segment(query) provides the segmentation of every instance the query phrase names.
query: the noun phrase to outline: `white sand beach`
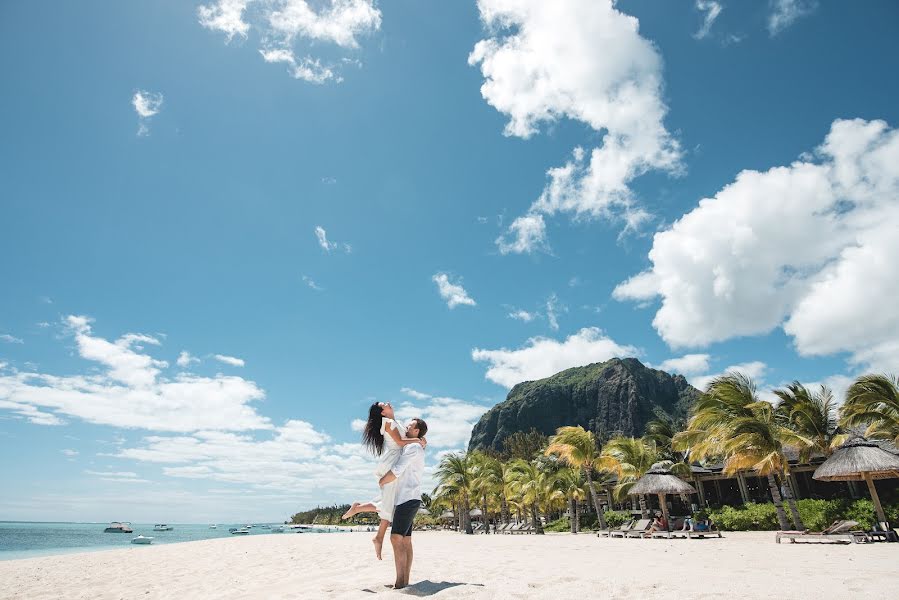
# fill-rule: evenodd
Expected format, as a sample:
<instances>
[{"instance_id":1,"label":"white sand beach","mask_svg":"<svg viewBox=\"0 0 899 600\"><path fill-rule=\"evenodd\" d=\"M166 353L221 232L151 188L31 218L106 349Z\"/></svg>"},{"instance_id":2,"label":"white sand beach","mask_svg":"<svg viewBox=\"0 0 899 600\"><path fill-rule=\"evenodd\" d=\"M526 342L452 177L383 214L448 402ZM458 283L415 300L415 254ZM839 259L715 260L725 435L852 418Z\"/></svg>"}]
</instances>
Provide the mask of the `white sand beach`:
<instances>
[{"instance_id":1,"label":"white sand beach","mask_svg":"<svg viewBox=\"0 0 899 600\"><path fill-rule=\"evenodd\" d=\"M374 560L369 534L314 534L254 536L0 562L0 598L34 600L56 598L114 599L197 598L370 598L374 593L386 598L407 595L440 598L539 598L578 597L659 599L664 598L780 598L803 599L885 598L899 584L898 547L892 544L844 545L774 544L774 533L731 533L724 539L696 540L599 539L592 535L502 536L465 536L448 532L415 533L415 562L411 587L401 592L386 588L393 575L392 556L388 548L384 562Z\"/></svg>"}]
</instances>

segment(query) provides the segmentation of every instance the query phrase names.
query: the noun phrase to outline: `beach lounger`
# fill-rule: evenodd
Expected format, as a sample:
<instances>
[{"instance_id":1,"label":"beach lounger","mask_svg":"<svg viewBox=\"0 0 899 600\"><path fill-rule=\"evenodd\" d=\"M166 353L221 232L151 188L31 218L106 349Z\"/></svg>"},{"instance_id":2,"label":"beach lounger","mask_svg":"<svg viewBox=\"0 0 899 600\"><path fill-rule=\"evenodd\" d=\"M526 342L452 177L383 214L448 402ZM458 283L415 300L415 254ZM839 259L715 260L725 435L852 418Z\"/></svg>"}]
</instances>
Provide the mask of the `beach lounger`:
<instances>
[{"instance_id":1,"label":"beach lounger","mask_svg":"<svg viewBox=\"0 0 899 600\"><path fill-rule=\"evenodd\" d=\"M510 523L505 523L507 524L503 524L496 529L495 532L498 533L506 533L506 531L513 525Z\"/></svg>"},{"instance_id":2,"label":"beach lounger","mask_svg":"<svg viewBox=\"0 0 899 600\"><path fill-rule=\"evenodd\" d=\"M680 537L687 539L687 531L683 530L684 523L684 519L676 519L671 522L671 531L656 531L651 534L651 538L668 538L668 539Z\"/></svg>"},{"instance_id":3,"label":"beach lounger","mask_svg":"<svg viewBox=\"0 0 899 600\"><path fill-rule=\"evenodd\" d=\"M686 533L686 537L690 539L697 538L701 539L714 537L723 538L721 531L712 523L708 529L702 530L697 530L691 527L691 529L682 533Z\"/></svg>"},{"instance_id":4,"label":"beach lounger","mask_svg":"<svg viewBox=\"0 0 899 600\"><path fill-rule=\"evenodd\" d=\"M514 525L507 530L507 533L512 534L520 533L522 529L523 529L527 526L526 523L522 522Z\"/></svg>"},{"instance_id":5,"label":"beach lounger","mask_svg":"<svg viewBox=\"0 0 899 600\"><path fill-rule=\"evenodd\" d=\"M629 531L625 532L625 537L637 537L642 538L646 532L650 527L652 521L649 519L642 519L637 521L633 527Z\"/></svg>"},{"instance_id":6,"label":"beach lounger","mask_svg":"<svg viewBox=\"0 0 899 600\"><path fill-rule=\"evenodd\" d=\"M866 532L869 539L871 541L899 542L899 536L896 531L892 530L887 522L878 522L872 531Z\"/></svg>"},{"instance_id":7,"label":"beach lounger","mask_svg":"<svg viewBox=\"0 0 899 600\"><path fill-rule=\"evenodd\" d=\"M835 521L831 526L820 532L800 531L778 531L776 534L776 543L780 543L782 539L789 539L793 544L798 541L807 542L820 542L853 543L868 542L870 539L865 532L852 529L859 525L856 521L847 520Z\"/></svg>"},{"instance_id":8,"label":"beach lounger","mask_svg":"<svg viewBox=\"0 0 899 600\"><path fill-rule=\"evenodd\" d=\"M631 520L624 523L617 529L613 529L601 530L597 531L597 537L624 537L625 533L632 528L635 521Z\"/></svg>"}]
</instances>

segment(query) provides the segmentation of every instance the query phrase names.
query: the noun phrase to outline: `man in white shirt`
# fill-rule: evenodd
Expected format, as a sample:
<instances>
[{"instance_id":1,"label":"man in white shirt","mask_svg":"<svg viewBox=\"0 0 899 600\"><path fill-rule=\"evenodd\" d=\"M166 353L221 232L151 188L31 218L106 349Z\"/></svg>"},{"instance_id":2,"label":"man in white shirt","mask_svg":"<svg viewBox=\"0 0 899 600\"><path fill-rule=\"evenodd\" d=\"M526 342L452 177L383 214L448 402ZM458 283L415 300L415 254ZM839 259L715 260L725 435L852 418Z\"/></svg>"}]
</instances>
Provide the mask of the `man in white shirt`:
<instances>
[{"instance_id":1,"label":"man in white shirt","mask_svg":"<svg viewBox=\"0 0 899 600\"><path fill-rule=\"evenodd\" d=\"M394 551L396 574L395 590L408 586L413 558L413 551L411 538L414 518L421 505L421 492L420 487L424 469L424 448L418 443L405 445L401 456L391 470L382 477L378 483L382 486L397 479L395 498L395 503L390 540ZM406 438L419 438L424 437L428 429L424 420L416 418L409 423L406 430Z\"/></svg>"}]
</instances>

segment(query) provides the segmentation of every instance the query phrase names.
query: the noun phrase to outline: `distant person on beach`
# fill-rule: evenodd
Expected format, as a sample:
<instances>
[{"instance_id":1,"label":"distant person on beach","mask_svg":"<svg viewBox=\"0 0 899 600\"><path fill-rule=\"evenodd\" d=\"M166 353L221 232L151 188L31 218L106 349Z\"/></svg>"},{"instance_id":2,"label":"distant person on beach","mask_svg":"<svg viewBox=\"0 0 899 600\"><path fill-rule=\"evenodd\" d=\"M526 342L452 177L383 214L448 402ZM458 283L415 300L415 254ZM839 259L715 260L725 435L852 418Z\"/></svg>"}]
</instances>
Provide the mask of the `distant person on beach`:
<instances>
[{"instance_id":1,"label":"distant person on beach","mask_svg":"<svg viewBox=\"0 0 899 600\"><path fill-rule=\"evenodd\" d=\"M421 482L424 471L424 446L411 444L405 446L399 460L379 481L381 486L396 483L395 502L390 540L394 552L396 575L394 589L401 589L409 585L413 556L412 535L414 519L421 505ZM406 429L406 436L411 439L422 438L429 428L424 420L416 418L411 421Z\"/></svg>"},{"instance_id":2,"label":"distant person on beach","mask_svg":"<svg viewBox=\"0 0 899 600\"><path fill-rule=\"evenodd\" d=\"M400 458L406 446L412 445L422 448L426 445L423 435L408 438L403 427L396 421L392 405L388 403L376 402L370 406L368 418L362 434L362 443L375 455L381 459L374 473L378 480L391 470ZM396 485L395 482L385 485L381 485L379 498L365 503L354 502L349 510L341 518L348 519L359 513L376 512L380 519L378 531L373 539L377 558L381 560L383 543L387 528L393 520Z\"/></svg>"}]
</instances>

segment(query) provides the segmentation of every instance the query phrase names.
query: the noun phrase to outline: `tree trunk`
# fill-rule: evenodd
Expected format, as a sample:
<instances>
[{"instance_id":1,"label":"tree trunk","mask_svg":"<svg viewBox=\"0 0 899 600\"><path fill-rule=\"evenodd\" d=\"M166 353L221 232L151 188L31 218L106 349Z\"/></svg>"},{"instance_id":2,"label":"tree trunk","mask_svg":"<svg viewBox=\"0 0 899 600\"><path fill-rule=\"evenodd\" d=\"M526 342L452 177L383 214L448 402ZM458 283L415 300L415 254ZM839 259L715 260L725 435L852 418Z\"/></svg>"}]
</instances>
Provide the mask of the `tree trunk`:
<instances>
[{"instance_id":1,"label":"tree trunk","mask_svg":"<svg viewBox=\"0 0 899 600\"><path fill-rule=\"evenodd\" d=\"M501 494L501 519L504 524L508 525L511 521L511 517L508 503L505 494Z\"/></svg>"},{"instance_id":2,"label":"tree trunk","mask_svg":"<svg viewBox=\"0 0 899 600\"><path fill-rule=\"evenodd\" d=\"M581 528L580 521L580 506L576 499L575 502L575 533L579 533Z\"/></svg>"},{"instance_id":3,"label":"tree trunk","mask_svg":"<svg viewBox=\"0 0 899 600\"><path fill-rule=\"evenodd\" d=\"M534 524L535 532L538 535L543 535L544 532L538 509L536 501L532 505L532 516Z\"/></svg>"},{"instance_id":4,"label":"tree trunk","mask_svg":"<svg viewBox=\"0 0 899 600\"><path fill-rule=\"evenodd\" d=\"M666 523L666 528L669 533L671 530L670 518L666 500L664 494L658 494L660 505L662 511L663 517Z\"/></svg>"},{"instance_id":5,"label":"tree trunk","mask_svg":"<svg viewBox=\"0 0 899 600\"><path fill-rule=\"evenodd\" d=\"M585 467L586 477L596 512L600 530L606 529L606 523L601 505L598 497L596 491L592 476L592 469L589 467Z\"/></svg>"},{"instance_id":6,"label":"tree trunk","mask_svg":"<svg viewBox=\"0 0 899 600\"><path fill-rule=\"evenodd\" d=\"M487 510L488 509L487 502L487 497L484 493L482 500L482 522L485 526L484 534L489 534L489 516Z\"/></svg>"},{"instance_id":7,"label":"tree trunk","mask_svg":"<svg viewBox=\"0 0 899 600\"><path fill-rule=\"evenodd\" d=\"M803 532L806 528L802 520L795 500L793 497L792 489L783 470L780 471L780 479L784 484L783 488L785 493L785 499L791 512L792 519L796 529Z\"/></svg>"},{"instance_id":8,"label":"tree trunk","mask_svg":"<svg viewBox=\"0 0 899 600\"><path fill-rule=\"evenodd\" d=\"M767 479L770 491L776 509L778 521L781 530L788 530L789 526L785 512L783 508L782 500L778 486L778 485L773 474L768 474Z\"/></svg>"},{"instance_id":9,"label":"tree trunk","mask_svg":"<svg viewBox=\"0 0 899 600\"><path fill-rule=\"evenodd\" d=\"M469 500L466 493L466 495L463 495L463 508L462 515L463 527L466 534L473 534L470 515L470 507Z\"/></svg>"},{"instance_id":10,"label":"tree trunk","mask_svg":"<svg viewBox=\"0 0 899 600\"><path fill-rule=\"evenodd\" d=\"M645 495L641 494L639 497L639 504L641 512L641 519L649 519L649 511Z\"/></svg>"},{"instance_id":11,"label":"tree trunk","mask_svg":"<svg viewBox=\"0 0 899 600\"><path fill-rule=\"evenodd\" d=\"M572 495L569 499L569 513L570 529L570 533L575 534L577 533L577 524L575 512L576 512L576 500Z\"/></svg>"}]
</instances>

